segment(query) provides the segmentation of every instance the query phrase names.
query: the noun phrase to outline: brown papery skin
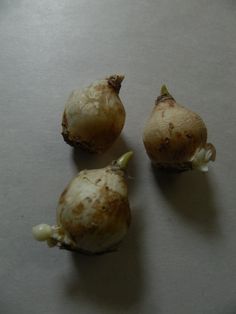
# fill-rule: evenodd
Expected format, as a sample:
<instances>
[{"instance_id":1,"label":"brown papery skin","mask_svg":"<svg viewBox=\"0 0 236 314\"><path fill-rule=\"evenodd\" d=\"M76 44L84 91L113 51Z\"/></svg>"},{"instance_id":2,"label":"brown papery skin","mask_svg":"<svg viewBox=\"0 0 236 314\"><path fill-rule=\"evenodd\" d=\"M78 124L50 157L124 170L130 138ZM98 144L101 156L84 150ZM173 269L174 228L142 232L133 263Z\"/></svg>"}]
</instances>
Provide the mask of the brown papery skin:
<instances>
[{"instance_id":1,"label":"brown papery skin","mask_svg":"<svg viewBox=\"0 0 236 314\"><path fill-rule=\"evenodd\" d=\"M144 129L143 140L149 158L158 166L168 167L168 165L183 164L188 167L191 168L190 160L197 148L205 147L207 139L207 130L205 125L200 116L175 102L172 96L167 96L163 95L158 98Z\"/></svg>"}]
</instances>

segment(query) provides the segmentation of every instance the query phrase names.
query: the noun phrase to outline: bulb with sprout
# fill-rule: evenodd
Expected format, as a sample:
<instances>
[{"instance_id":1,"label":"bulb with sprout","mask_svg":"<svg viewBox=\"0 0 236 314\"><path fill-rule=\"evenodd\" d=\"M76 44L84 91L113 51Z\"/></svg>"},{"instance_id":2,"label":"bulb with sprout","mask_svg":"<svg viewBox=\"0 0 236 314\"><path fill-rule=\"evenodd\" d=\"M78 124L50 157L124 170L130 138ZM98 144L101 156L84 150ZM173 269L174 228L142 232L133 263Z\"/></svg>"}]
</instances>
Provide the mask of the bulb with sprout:
<instances>
[{"instance_id":1,"label":"bulb with sprout","mask_svg":"<svg viewBox=\"0 0 236 314\"><path fill-rule=\"evenodd\" d=\"M208 163L215 160L216 152L215 147L211 144L207 142L207 128L200 116L183 106L177 103L164 85L161 89L161 94L157 99L152 112L145 126L143 134L143 140L146 151L153 164L159 168L180 170L181 171L185 170L196 169L204 172L208 171Z\"/></svg>"},{"instance_id":2,"label":"bulb with sprout","mask_svg":"<svg viewBox=\"0 0 236 314\"><path fill-rule=\"evenodd\" d=\"M50 226L46 224L40 224L33 227L33 234L36 240L41 241L46 241L50 247L55 246L74 251L90 254L97 254L106 252L112 250L119 244L126 234L130 225L131 217L125 171L133 152L128 152L106 167L101 169L87 170L81 171L69 184L61 195L59 201L57 212L57 222L55 226Z\"/></svg>"}]
</instances>

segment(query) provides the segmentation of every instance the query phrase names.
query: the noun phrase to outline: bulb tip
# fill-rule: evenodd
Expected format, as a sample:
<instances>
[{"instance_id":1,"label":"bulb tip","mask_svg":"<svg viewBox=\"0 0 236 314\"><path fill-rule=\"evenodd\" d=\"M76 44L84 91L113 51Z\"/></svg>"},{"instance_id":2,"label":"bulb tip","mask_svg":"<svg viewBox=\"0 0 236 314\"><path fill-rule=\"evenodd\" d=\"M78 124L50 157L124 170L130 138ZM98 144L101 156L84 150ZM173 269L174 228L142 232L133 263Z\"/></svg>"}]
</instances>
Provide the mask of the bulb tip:
<instances>
[{"instance_id":1,"label":"bulb tip","mask_svg":"<svg viewBox=\"0 0 236 314\"><path fill-rule=\"evenodd\" d=\"M116 81L120 83L124 80L125 76L122 74L113 74L115 75L112 75L108 78L110 79L114 79L112 80Z\"/></svg>"},{"instance_id":2,"label":"bulb tip","mask_svg":"<svg viewBox=\"0 0 236 314\"><path fill-rule=\"evenodd\" d=\"M119 167L121 169L125 169L127 167L128 163L129 162L133 155L133 151L128 151L119 158L118 158L116 163Z\"/></svg>"},{"instance_id":3,"label":"bulb tip","mask_svg":"<svg viewBox=\"0 0 236 314\"><path fill-rule=\"evenodd\" d=\"M111 76L107 78L108 84L113 87L116 92L119 93L121 86L122 81L123 81L125 76L120 74L114 74L116 75L111 75Z\"/></svg>"},{"instance_id":4,"label":"bulb tip","mask_svg":"<svg viewBox=\"0 0 236 314\"><path fill-rule=\"evenodd\" d=\"M124 80L125 76L123 74L119 74L117 75L116 75L118 80L121 82Z\"/></svg>"},{"instance_id":5,"label":"bulb tip","mask_svg":"<svg viewBox=\"0 0 236 314\"><path fill-rule=\"evenodd\" d=\"M167 95L171 95L170 94L166 85L164 84L163 84L160 91L161 96Z\"/></svg>"}]
</instances>

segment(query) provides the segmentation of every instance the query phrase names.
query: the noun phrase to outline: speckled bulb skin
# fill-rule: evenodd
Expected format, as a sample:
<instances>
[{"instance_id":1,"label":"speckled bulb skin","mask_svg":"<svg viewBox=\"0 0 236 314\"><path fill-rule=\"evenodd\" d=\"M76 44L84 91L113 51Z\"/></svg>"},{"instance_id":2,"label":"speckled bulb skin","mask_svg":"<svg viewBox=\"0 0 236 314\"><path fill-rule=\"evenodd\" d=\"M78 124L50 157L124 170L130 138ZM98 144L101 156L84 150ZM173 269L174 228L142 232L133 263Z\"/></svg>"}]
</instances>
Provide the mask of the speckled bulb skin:
<instances>
[{"instance_id":1,"label":"speckled bulb skin","mask_svg":"<svg viewBox=\"0 0 236 314\"><path fill-rule=\"evenodd\" d=\"M72 92L65 106L62 121L62 134L65 141L72 146L78 146L90 152L97 153L101 153L107 150L114 142L120 134L123 128L125 121L125 110L119 96L119 92L124 76L114 75L105 79L94 82L89 86L81 90L76 90Z\"/></svg>"},{"instance_id":2,"label":"speckled bulb skin","mask_svg":"<svg viewBox=\"0 0 236 314\"><path fill-rule=\"evenodd\" d=\"M133 154L130 150L105 168L90 170L83 170L70 182L61 195L59 201L57 209L57 220L56 224L52 226L42 223L33 227L32 231L34 238L38 241L46 241L49 247L57 246L57 247L86 254L101 254L116 249L118 245L127 233L131 220L131 214L128 197L128 192L125 171L129 161Z\"/></svg>"},{"instance_id":3,"label":"speckled bulb skin","mask_svg":"<svg viewBox=\"0 0 236 314\"><path fill-rule=\"evenodd\" d=\"M155 105L149 118L144 128L143 135L143 141L147 154L153 163L155 165L159 168L166 168L180 170L185 170L197 168L204 170L209 160L215 160L215 147L211 144L207 144L207 129L203 121L200 116L183 106L177 103L170 94L164 94L157 98Z\"/></svg>"},{"instance_id":4,"label":"speckled bulb skin","mask_svg":"<svg viewBox=\"0 0 236 314\"><path fill-rule=\"evenodd\" d=\"M127 196L127 185L125 181L123 172L119 170L113 170L111 166L106 168L97 170L85 170L79 173L72 181L61 195L57 212L57 220L58 226L62 228L64 232L68 234L72 240L71 248L75 250L81 250L87 252L95 253L104 252L120 242L127 232L130 222L131 217L129 204Z\"/></svg>"}]
</instances>

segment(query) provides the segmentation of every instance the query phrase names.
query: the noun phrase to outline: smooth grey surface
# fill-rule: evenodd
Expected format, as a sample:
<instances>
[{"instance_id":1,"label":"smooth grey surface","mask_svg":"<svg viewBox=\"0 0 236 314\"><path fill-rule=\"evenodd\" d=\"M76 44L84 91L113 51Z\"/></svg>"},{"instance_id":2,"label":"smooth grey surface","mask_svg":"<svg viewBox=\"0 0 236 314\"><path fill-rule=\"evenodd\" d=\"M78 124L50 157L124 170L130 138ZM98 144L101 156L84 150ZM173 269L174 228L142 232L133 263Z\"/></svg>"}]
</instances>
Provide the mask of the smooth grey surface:
<instances>
[{"instance_id":1,"label":"smooth grey surface","mask_svg":"<svg viewBox=\"0 0 236 314\"><path fill-rule=\"evenodd\" d=\"M48 1L16 0L12 1L0 0L0 117L1 137L0 158L1 162L0 237L1 256L0 261L0 314L7 314L117 313L200 314L236 314L236 267L235 148L236 36L236 2L232 0L191 1L187 0L136 0L73 0ZM130 168L130 199L133 210L133 222L129 233L118 252L97 257L74 256L68 252L51 249L33 240L31 234L32 225L42 222L53 223L55 219L55 210L60 193L78 169L102 166L129 148L134 149L135 157ZM208 125L209 139L217 147L217 161L210 165L209 174L192 172L175 175L162 175L154 172L144 151L141 136L143 125L149 114L162 83L166 83L176 99L199 113ZM74 151L62 141L60 122L64 104L71 90L87 85L94 80L118 72L126 75L120 94L127 110L127 120L122 136L104 156L90 156Z\"/></svg>"}]
</instances>

